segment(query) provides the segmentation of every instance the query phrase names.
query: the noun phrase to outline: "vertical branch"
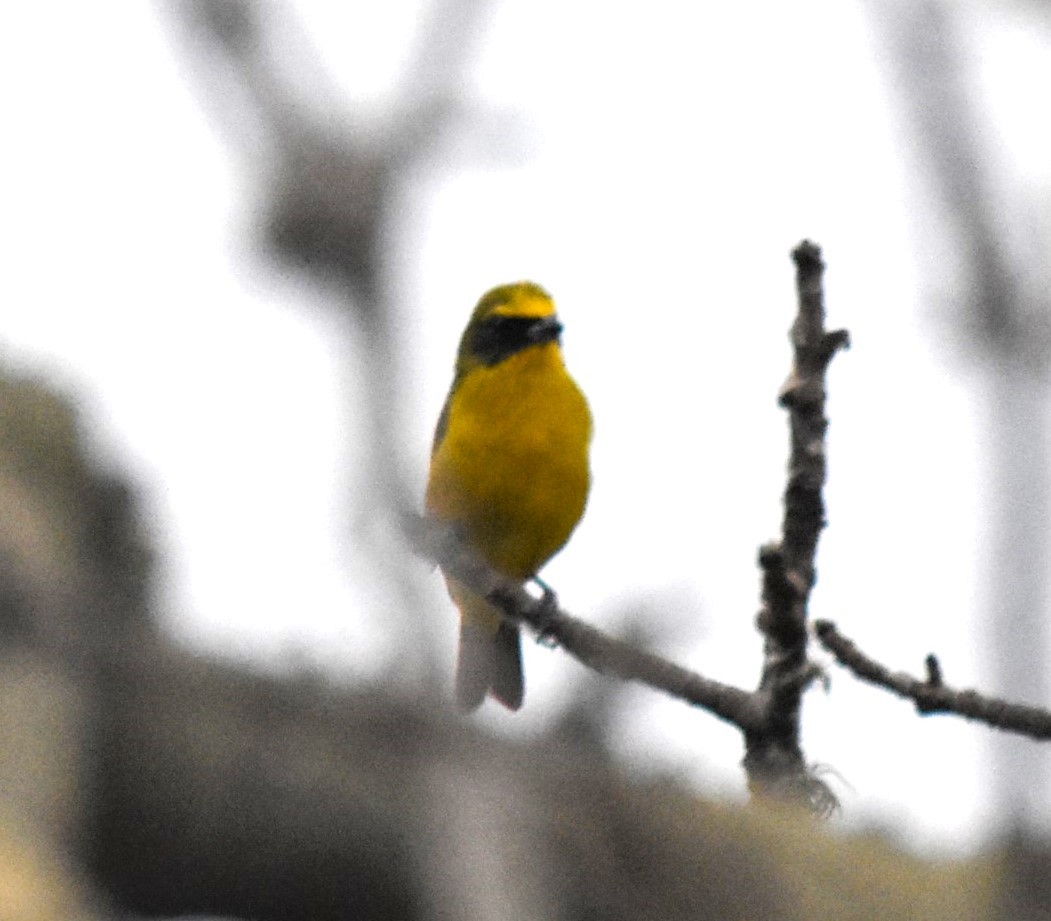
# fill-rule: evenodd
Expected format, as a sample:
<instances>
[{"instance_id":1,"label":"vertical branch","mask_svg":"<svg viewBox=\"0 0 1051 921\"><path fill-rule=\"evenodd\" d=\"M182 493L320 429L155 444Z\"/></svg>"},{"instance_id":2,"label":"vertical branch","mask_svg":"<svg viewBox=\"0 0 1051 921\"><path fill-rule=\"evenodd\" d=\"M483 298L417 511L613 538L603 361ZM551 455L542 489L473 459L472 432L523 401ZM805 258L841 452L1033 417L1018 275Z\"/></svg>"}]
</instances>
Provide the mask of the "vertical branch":
<instances>
[{"instance_id":1,"label":"vertical branch","mask_svg":"<svg viewBox=\"0 0 1051 921\"><path fill-rule=\"evenodd\" d=\"M825 371L834 353L849 342L846 331L826 332L822 282L824 268L819 247L805 240L792 254L795 262L799 310L790 334L794 355L794 366L779 396L779 404L789 411L791 442L788 482L785 494L782 545L788 578L799 594L792 618L792 626L795 631L804 625L806 600L814 581L814 561L820 532L826 524L822 491L826 478L825 436L828 426L825 410Z\"/></svg>"},{"instance_id":2,"label":"vertical branch","mask_svg":"<svg viewBox=\"0 0 1051 921\"><path fill-rule=\"evenodd\" d=\"M779 395L779 404L789 411L790 447L781 541L763 546L758 559L763 572L761 607L756 625L764 636L764 664L759 687L767 717L761 730L746 732L745 765L753 791L773 794L827 808L829 792L807 772L800 745L799 717L802 692L816 673L807 661L807 604L815 579L815 558L819 535L826 522L822 492L826 476L825 437L828 425L825 413L825 372L834 353L850 343L846 330L826 331L822 281L824 266L818 246L805 240L793 251L799 309L790 334L793 351L793 367Z\"/></svg>"}]
</instances>

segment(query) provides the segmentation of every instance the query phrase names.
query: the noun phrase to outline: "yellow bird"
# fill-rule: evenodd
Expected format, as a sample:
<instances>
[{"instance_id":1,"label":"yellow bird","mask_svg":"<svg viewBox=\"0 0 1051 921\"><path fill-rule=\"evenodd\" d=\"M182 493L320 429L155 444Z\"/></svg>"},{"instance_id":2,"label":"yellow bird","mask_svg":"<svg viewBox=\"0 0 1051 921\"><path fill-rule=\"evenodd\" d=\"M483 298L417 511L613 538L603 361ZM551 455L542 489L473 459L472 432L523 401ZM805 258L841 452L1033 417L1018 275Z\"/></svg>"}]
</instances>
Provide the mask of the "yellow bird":
<instances>
[{"instance_id":1,"label":"yellow bird","mask_svg":"<svg viewBox=\"0 0 1051 921\"><path fill-rule=\"evenodd\" d=\"M464 540L500 572L515 579L528 580L565 544L584 511L590 484L588 449L591 437L591 415L585 398L565 368L560 344L561 328L551 296L535 283L523 282L493 288L478 302L460 341L453 382L435 431L425 503L428 516L458 525ZM461 614L460 641L456 677L456 697L465 711L478 707L488 693L514 711L521 707L524 692L519 630L486 601L446 575L449 593Z\"/></svg>"}]
</instances>

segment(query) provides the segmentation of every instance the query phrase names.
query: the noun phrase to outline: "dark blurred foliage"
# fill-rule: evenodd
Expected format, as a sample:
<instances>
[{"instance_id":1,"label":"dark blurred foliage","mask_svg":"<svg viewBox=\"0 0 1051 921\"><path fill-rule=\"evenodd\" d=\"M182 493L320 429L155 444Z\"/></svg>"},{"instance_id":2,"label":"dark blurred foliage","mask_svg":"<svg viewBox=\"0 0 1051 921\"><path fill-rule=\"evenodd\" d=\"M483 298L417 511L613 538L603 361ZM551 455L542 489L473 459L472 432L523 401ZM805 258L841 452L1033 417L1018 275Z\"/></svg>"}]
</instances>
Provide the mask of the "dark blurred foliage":
<instances>
[{"instance_id":1,"label":"dark blurred foliage","mask_svg":"<svg viewBox=\"0 0 1051 921\"><path fill-rule=\"evenodd\" d=\"M494 740L452 714L442 701L400 696L387 688L347 690L310 675L271 678L183 651L156 633L149 604L150 560L132 493L90 459L71 403L34 381L0 376L0 556L17 591L4 594L6 635L0 654L0 884L8 905L28 906L20 917L51 918L133 912L147 916L206 913L261 919L489 918L516 915L594 919L772 917L804 919L864 917L909 918L915 904L945 906L927 917L984 917L968 908L987 904L994 880L986 863L928 866L877 841L842 842L802 816L714 806L669 780L645 784L622 775L580 720L569 717L554 737L528 744ZM894 897L852 875L852 864L898 887Z\"/></svg>"},{"instance_id":2,"label":"dark blurred foliage","mask_svg":"<svg viewBox=\"0 0 1051 921\"><path fill-rule=\"evenodd\" d=\"M1000 874L989 860L934 865L896 852L880 839L837 839L802 815L708 804L670 780L629 780L570 718L556 737L526 745L496 740L453 716L444 704L399 696L388 688L345 690L312 676L272 678L193 655L155 634L147 597L131 589L149 583L149 560L130 495L86 456L77 415L66 401L34 382L0 377L0 510L5 516L0 556L19 591L5 596L8 628L0 656L0 907L13 919L209 913L259 919L461 919L523 916L600 919L851 918L987 918Z\"/></svg>"},{"instance_id":3,"label":"dark blurred foliage","mask_svg":"<svg viewBox=\"0 0 1051 921\"><path fill-rule=\"evenodd\" d=\"M156 640L155 625L147 613L153 560L145 529L137 519L136 497L126 482L114 475L85 465L78 419L68 400L32 379L0 376L0 479L5 489L5 501L0 510L0 632L8 648L22 646L43 647L83 659L102 649L116 650L123 645L152 643Z\"/></svg>"}]
</instances>

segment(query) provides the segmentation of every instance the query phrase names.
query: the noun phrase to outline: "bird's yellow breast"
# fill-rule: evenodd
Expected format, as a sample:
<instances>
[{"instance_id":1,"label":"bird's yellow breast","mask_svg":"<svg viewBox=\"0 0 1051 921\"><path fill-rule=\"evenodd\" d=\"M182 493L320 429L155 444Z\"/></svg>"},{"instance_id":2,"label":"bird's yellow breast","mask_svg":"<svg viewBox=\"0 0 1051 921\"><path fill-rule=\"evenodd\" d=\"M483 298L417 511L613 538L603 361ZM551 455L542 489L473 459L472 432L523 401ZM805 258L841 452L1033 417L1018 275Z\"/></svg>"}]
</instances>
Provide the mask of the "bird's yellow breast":
<instances>
[{"instance_id":1,"label":"bird's yellow breast","mask_svg":"<svg viewBox=\"0 0 1051 921\"><path fill-rule=\"evenodd\" d=\"M446 428L434 451L426 499L428 512L438 518L459 523L469 543L481 552L493 566L510 576L523 579L533 575L567 540L584 511L590 481L587 454L592 422L584 396L566 371L558 345L554 342L527 348L494 365L473 367L458 383L448 400Z\"/></svg>"}]
</instances>

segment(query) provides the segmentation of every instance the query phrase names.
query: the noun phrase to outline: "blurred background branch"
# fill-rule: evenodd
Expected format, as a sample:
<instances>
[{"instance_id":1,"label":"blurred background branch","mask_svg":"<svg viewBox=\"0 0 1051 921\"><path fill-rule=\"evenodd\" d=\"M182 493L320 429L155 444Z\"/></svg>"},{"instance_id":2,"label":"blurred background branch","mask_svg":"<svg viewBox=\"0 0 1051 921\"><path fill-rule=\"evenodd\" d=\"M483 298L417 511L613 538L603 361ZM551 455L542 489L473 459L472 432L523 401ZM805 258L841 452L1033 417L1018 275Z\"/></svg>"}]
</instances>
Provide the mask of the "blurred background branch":
<instances>
[{"instance_id":1,"label":"blurred background branch","mask_svg":"<svg viewBox=\"0 0 1051 921\"><path fill-rule=\"evenodd\" d=\"M351 111L333 88L288 2L256 3L249 0L181 0L166 6L205 106L238 153L243 174L253 177L255 209L262 214L260 243L266 256L308 277L324 292L326 306L342 317L348 367L354 368L362 385L359 399L345 410L359 414L358 447L364 449L364 468L355 472L351 503L356 552L368 554L376 592L390 600L388 634L400 642L395 659L400 678L432 685L436 677L434 619L421 613L428 607L406 570L407 557L393 541L389 526L391 511L418 505L419 488L408 476L405 463L406 317L396 279L398 224L404 213L413 209L412 174L428 162L464 115L462 87L488 4L485 0L435 0L418 34L396 98L382 117Z\"/></svg>"},{"instance_id":2,"label":"blurred background branch","mask_svg":"<svg viewBox=\"0 0 1051 921\"><path fill-rule=\"evenodd\" d=\"M938 318L983 375L981 429L985 431L988 531L981 560L988 568L983 648L995 690L1006 699L1038 705L1051 701L1048 562L1051 556L1051 286L1045 196L1019 183L996 157L1000 143L975 94L977 75L968 62L973 58L974 26L967 13L941 0L883 3L869 1L870 17L885 48L914 150L938 203L934 209L916 211L917 232L950 262L954 278L953 305ZM997 800L996 813L1024 826L1037 822L1051 782L1051 758L1043 747L1000 733L992 739L995 765L990 774Z\"/></svg>"}]
</instances>

